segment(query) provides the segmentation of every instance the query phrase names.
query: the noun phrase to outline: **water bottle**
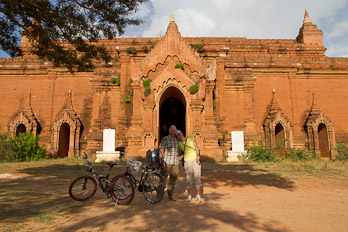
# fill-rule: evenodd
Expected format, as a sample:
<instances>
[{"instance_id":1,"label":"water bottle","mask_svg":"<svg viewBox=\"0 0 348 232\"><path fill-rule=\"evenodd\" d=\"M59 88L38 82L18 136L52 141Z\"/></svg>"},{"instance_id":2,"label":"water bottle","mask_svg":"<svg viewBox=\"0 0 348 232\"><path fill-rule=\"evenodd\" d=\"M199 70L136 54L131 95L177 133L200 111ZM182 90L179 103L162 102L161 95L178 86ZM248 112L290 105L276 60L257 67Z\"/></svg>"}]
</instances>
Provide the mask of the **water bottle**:
<instances>
[{"instance_id":1,"label":"water bottle","mask_svg":"<svg viewBox=\"0 0 348 232\"><path fill-rule=\"evenodd\" d=\"M154 150L152 150L152 157L151 155L152 159L151 158L152 162L152 163L156 163L156 154Z\"/></svg>"}]
</instances>

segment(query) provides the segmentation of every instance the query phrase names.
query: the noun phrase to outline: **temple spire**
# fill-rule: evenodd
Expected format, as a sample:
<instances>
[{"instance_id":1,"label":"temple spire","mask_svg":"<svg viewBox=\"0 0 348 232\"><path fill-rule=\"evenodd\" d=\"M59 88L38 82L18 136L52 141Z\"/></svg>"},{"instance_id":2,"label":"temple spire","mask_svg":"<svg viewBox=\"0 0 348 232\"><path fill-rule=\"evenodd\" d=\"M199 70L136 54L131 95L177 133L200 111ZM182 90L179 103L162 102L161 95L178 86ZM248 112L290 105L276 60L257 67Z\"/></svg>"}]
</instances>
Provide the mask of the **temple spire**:
<instances>
[{"instance_id":1,"label":"temple spire","mask_svg":"<svg viewBox=\"0 0 348 232\"><path fill-rule=\"evenodd\" d=\"M178 33L178 28L176 22L175 24L173 13L172 13L170 21L168 26L167 29L166 36L169 32L170 35L170 33L174 33L174 34Z\"/></svg>"},{"instance_id":2,"label":"temple spire","mask_svg":"<svg viewBox=\"0 0 348 232\"><path fill-rule=\"evenodd\" d=\"M310 18L307 10L305 10L305 16L304 17L303 24L307 23L311 23L311 19Z\"/></svg>"},{"instance_id":3,"label":"temple spire","mask_svg":"<svg viewBox=\"0 0 348 232\"><path fill-rule=\"evenodd\" d=\"M318 27L314 24L313 24L308 14L308 10L305 10L305 13L302 26L299 31L299 33L297 37L296 36L296 41L297 43L308 44L315 44L318 46L323 47L323 32L317 28ZM323 48L322 50L322 54L324 54L325 50Z\"/></svg>"}]
</instances>

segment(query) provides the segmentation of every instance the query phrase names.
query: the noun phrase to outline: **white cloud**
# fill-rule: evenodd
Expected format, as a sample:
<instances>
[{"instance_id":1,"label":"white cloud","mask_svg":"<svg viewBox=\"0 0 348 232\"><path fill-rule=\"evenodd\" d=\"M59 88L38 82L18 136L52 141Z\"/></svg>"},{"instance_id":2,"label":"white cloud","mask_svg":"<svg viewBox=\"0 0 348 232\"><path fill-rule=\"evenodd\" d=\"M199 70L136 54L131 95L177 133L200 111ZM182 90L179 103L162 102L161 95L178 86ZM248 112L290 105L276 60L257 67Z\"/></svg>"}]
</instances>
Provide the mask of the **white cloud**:
<instances>
[{"instance_id":1,"label":"white cloud","mask_svg":"<svg viewBox=\"0 0 348 232\"><path fill-rule=\"evenodd\" d=\"M180 30L185 35L187 34L197 36L202 36L209 35L215 28L216 30L216 25L213 20L208 17L202 12L197 11L193 9L179 9L174 12L175 13L176 21L178 25L181 25ZM186 23L189 22L191 23Z\"/></svg>"},{"instance_id":2,"label":"white cloud","mask_svg":"<svg viewBox=\"0 0 348 232\"><path fill-rule=\"evenodd\" d=\"M348 57L348 48L347 43L341 42L337 42L335 43L329 43L327 47L326 55L330 57Z\"/></svg>"},{"instance_id":3,"label":"white cloud","mask_svg":"<svg viewBox=\"0 0 348 232\"><path fill-rule=\"evenodd\" d=\"M151 23L149 27L143 31L143 37L155 37L159 35L159 34L164 35L164 32L165 34L169 22L170 16L166 15L162 15L162 16L153 17Z\"/></svg>"},{"instance_id":4,"label":"white cloud","mask_svg":"<svg viewBox=\"0 0 348 232\"><path fill-rule=\"evenodd\" d=\"M295 0L291 1L285 0L265 0L261 1L257 0L180 0L151 0L152 9L149 13L147 22L143 28L137 27L137 31L142 31L141 35L145 37L150 36L158 36L159 33L164 34L167 28L170 18L171 13L173 13L180 32L182 36L199 37L246 37L252 39L295 39L302 25L305 10L307 9L311 18L313 23L317 25L319 29L324 30L324 44L330 44L330 40L335 39L345 40L345 38L341 38L347 30L348 26L345 21L337 18L338 14L343 15L345 11L340 9L344 8L348 9L347 0ZM348 42L336 42L334 43L348 46ZM328 45L328 50L334 49L334 47ZM328 51L326 54L335 54Z\"/></svg>"},{"instance_id":5,"label":"white cloud","mask_svg":"<svg viewBox=\"0 0 348 232\"><path fill-rule=\"evenodd\" d=\"M341 22L336 24L334 28L332 29L331 33L329 33L326 37L327 39L331 39L342 38L344 35L347 39L348 29L348 20Z\"/></svg>"},{"instance_id":6,"label":"white cloud","mask_svg":"<svg viewBox=\"0 0 348 232\"><path fill-rule=\"evenodd\" d=\"M212 2L216 7L216 8L221 10L231 8L231 1L229 0L211 0Z\"/></svg>"}]
</instances>

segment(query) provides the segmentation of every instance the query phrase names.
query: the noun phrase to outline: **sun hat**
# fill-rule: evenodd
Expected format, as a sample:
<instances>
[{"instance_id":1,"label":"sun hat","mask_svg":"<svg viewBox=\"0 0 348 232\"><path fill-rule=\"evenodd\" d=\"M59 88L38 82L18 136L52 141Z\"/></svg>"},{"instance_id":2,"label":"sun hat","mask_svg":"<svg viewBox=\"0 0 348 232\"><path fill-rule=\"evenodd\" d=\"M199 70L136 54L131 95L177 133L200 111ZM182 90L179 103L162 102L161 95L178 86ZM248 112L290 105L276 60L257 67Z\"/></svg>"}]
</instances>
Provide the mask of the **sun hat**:
<instances>
[{"instance_id":1,"label":"sun hat","mask_svg":"<svg viewBox=\"0 0 348 232\"><path fill-rule=\"evenodd\" d=\"M180 130L177 130L176 133L176 135L178 135L182 133Z\"/></svg>"}]
</instances>

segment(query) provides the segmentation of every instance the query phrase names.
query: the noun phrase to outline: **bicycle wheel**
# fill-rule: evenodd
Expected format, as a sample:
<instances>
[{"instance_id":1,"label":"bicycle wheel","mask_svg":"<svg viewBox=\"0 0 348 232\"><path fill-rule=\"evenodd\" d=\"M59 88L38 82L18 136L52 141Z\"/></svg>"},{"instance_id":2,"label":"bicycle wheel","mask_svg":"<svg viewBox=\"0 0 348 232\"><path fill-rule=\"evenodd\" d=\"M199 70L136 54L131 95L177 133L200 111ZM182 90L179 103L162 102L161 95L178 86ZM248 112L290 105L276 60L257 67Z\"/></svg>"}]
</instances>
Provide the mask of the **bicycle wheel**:
<instances>
[{"instance_id":1,"label":"bicycle wheel","mask_svg":"<svg viewBox=\"0 0 348 232\"><path fill-rule=\"evenodd\" d=\"M134 187L132 183L129 179L129 178L123 175L119 175L119 176L114 177L111 182L112 182L111 188L110 190L112 198L117 204L125 205L130 203L133 200L135 191Z\"/></svg>"},{"instance_id":2,"label":"bicycle wheel","mask_svg":"<svg viewBox=\"0 0 348 232\"><path fill-rule=\"evenodd\" d=\"M164 193L164 183L162 177L157 173L148 173L144 178L142 182L143 192L145 199L149 202L153 204L155 204L161 201L163 197Z\"/></svg>"},{"instance_id":3,"label":"bicycle wheel","mask_svg":"<svg viewBox=\"0 0 348 232\"><path fill-rule=\"evenodd\" d=\"M69 194L71 198L77 201L84 201L89 199L96 193L97 189L97 184L95 180L91 177L87 176L83 176L76 179L70 184L69 189Z\"/></svg>"}]
</instances>

